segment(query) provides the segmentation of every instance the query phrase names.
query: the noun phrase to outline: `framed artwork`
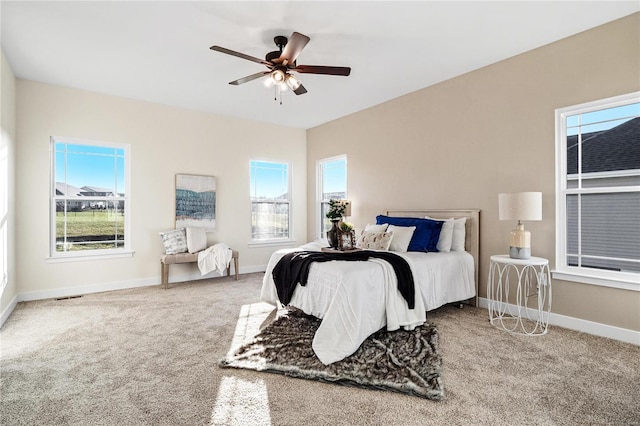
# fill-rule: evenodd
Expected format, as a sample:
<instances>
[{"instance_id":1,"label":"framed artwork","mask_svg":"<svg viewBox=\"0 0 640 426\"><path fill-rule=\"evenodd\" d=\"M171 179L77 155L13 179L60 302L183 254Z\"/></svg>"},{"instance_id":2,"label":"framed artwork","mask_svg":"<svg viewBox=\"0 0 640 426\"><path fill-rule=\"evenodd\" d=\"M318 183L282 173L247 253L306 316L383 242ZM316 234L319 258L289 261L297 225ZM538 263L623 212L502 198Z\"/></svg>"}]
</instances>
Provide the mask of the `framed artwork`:
<instances>
[{"instance_id":1,"label":"framed artwork","mask_svg":"<svg viewBox=\"0 0 640 426\"><path fill-rule=\"evenodd\" d=\"M352 250L356 248L355 239L355 232L352 230L346 231L338 230L338 250Z\"/></svg>"},{"instance_id":2,"label":"framed artwork","mask_svg":"<svg viewBox=\"0 0 640 426\"><path fill-rule=\"evenodd\" d=\"M208 229L214 229L216 217L216 178L212 176L195 175L185 174L176 174L176 187L175 206L176 210L175 215L176 229L183 227L200 227Z\"/></svg>"}]
</instances>

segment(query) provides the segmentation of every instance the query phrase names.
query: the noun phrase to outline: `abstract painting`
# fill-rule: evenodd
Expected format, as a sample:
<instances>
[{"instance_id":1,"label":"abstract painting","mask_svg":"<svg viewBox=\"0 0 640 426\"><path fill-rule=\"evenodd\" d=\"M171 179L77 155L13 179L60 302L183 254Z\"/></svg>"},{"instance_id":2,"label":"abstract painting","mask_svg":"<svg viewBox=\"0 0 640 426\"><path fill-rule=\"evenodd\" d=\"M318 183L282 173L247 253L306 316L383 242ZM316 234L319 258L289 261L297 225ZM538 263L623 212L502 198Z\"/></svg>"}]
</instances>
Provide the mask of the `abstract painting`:
<instances>
[{"instance_id":1,"label":"abstract painting","mask_svg":"<svg viewBox=\"0 0 640 426\"><path fill-rule=\"evenodd\" d=\"M209 229L215 229L216 209L216 178L212 176L195 175L185 174L176 174L176 229L183 227L201 227Z\"/></svg>"}]
</instances>

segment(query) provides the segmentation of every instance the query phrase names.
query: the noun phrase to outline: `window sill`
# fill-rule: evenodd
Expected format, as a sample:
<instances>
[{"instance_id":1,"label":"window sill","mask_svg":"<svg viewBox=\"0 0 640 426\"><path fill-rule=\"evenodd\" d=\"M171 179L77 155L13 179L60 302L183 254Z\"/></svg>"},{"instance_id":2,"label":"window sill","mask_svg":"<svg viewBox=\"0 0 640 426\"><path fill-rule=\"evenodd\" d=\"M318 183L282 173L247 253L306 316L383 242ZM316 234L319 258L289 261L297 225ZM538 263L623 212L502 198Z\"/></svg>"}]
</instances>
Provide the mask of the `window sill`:
<instances>
[{"instance_id":1,"label":"window sill","mask_svg":"<svg viewBox=\"0 0 640 426\"><path fill-rule=\"evenodd\" d=\"M275 240L253 241L253 240L248 243L249 248L250 247L258 247L281 246L290 246L294 244L296 244L296 240Z\"/></svg>"},{"instance_id":2,"label":"window sill","mask_svg":"<svg viewBox=\"0 0 640 426\"><path fill-rule=\"evenodd\" d=\"M635 291L640 291L640 279L636 276L635 280L629 276L629 279L621 278L611 278L578 273L574 272L558 271L552 271L552 279L575 282L592 285ZM633 273L628 275L633 276Z\"/></svg>"},{"instance_id":3,"label":"window sill","mask_svg":"<svg viewBox=\"0 0 640 426\"><path fill-rule=\"evenodd\" d=\"M77 254L69 255L69 254L54 256L56 257L47 257L46 259L47 263L61 263L72 262L85 261L104 260L122 258L130 258L134 256L135 251L119 251L111 253Z\"/></svg>"}]
</instances>

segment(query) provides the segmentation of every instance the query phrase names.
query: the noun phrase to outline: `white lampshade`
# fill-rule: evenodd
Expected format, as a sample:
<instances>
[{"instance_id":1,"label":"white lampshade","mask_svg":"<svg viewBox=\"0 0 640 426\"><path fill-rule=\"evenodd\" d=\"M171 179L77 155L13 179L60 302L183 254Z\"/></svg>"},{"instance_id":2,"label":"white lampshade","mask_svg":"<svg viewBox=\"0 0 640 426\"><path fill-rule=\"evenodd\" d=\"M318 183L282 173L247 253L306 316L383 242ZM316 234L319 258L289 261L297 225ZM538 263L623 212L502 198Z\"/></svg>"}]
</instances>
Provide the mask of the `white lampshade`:
<instances>
[{"instance_id":1,"label":"white lampshade","mask_svg":"<svg viewBox=\"0 0 640 426\"><path fill-rule=\"evenodd\" d=\"M344 216L346 217L351 216L351 201L349 200L341 200L341 202L344 206L345 204L345 209Z\"/></svg>"},{"instance_id":2,"label":"white lampshade","mask_svg":"<svg viewBox=\"0 0 640 426\"><path fill-rule=\"evenodd\" d=\"M542 220L542 192L521 192L519 193L499 193L499 220L516 220L520 221L531 220L537 221Z\"/></svg>"},{"instance_id":3,"label":"white lampshade","mask_svg":"<svg viewBox=\"0 0 640 426\"><path fill-rule=\"evenodd\" d=\"M516 228L510 234L509 254L511 258L518 259L529 259L531 255L531 232L524 230L523 220L533 220L537 221L542 220L542 192L523 192L519 193L503 193L499 194L499 220L518 220Z\"/></svg>"}]
</instances>

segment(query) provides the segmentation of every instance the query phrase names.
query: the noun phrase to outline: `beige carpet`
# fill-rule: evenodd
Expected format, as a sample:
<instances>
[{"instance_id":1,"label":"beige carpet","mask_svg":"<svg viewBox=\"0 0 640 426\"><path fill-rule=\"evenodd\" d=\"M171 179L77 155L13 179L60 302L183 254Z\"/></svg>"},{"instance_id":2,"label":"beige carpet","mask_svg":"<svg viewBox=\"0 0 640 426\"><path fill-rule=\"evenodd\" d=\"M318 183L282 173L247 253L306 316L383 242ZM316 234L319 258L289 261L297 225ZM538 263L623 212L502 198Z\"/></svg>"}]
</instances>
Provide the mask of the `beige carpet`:
<instances>
[{"instance_id":1,"label":"beige carpet","mask_svg":"<svg viewBox=\"0 0 640 426\"><path fill-rule=\"evenodd\" d=\"M445 401L435 402L401 394L348 387L245 370L220 369L217 364L234 342L238 343L258 326L268 313L258 301L262 274L247 274L237 282L224 278L174 285L168 290L154 287L89 295L74 299L20 303L0 331L0 425L295 425L300 424L425 425L505 425L520 424L565 425L603 424L628 425L640 424L640 347L553 327L547 336L538 337L513 336L489 326L486 310L445 308L429 313L428 319L439 327Z\"/></svg>"}]
</instances>

